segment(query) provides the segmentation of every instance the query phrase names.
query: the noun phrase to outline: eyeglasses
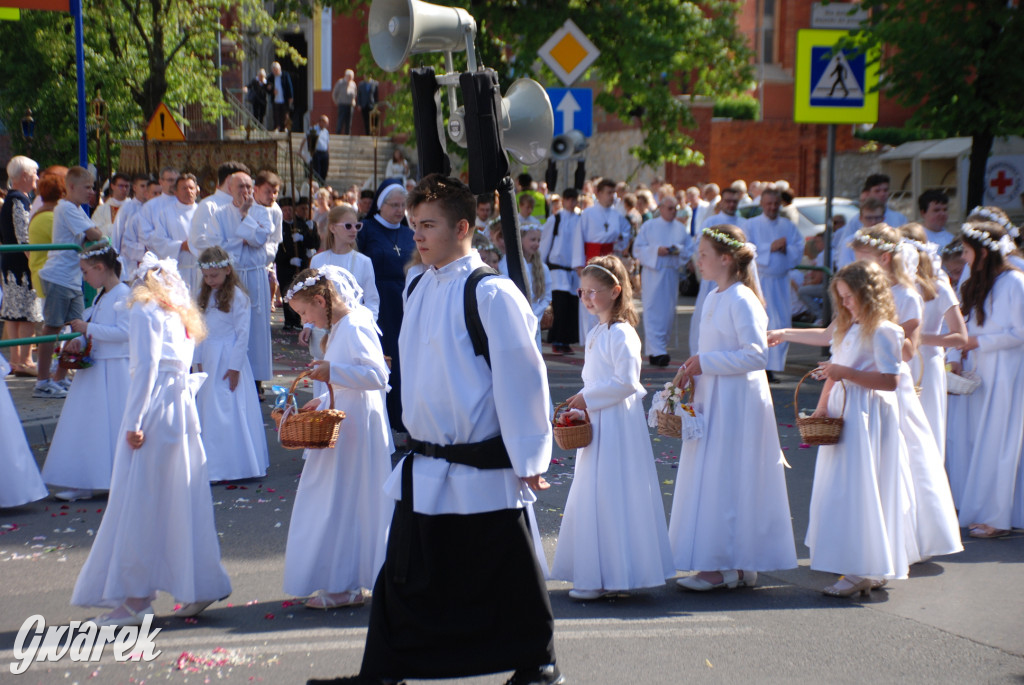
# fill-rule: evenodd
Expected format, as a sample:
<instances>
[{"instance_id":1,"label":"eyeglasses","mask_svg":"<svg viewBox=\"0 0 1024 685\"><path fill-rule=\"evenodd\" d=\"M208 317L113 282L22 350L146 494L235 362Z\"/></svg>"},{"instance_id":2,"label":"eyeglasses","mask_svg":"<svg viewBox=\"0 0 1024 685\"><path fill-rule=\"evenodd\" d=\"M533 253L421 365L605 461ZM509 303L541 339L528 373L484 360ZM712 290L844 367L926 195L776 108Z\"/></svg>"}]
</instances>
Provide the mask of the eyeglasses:
<instances>
[{"instance_id":1,"label":"eyeglasses","mask_svg":"<svg viewBox=\"0 0 1024 685\"><path fill-rule=\"evenodd\" d=\"M598 292L603 292L609 290L609 288L584 290L578 287L577 292L579 299L593 299Z\"/></svg>"},{"instance_id":2,"label":"eyeglasses","mask_svg":"<svg viewBox=\"0 0 1024 685\"><path fill-rule=\"evenodd\" d=\"M395 209L406 209L406 202L402 201L403 202L385 202L383 206Z\"/></svg>"},{"instance_id":3,"label":"eyeglasses","mask_svg":"<svg viewBox=\"0 0 1024 685\"><path fill-rule=\"evenodd\" d=\"M344 222L340 223L330 224L331 227L336 227L341 226L348 230L354 230L358 232L362 228L363 224L362 222L350 223L352 222Z\"/></svg>"}]
</instances>

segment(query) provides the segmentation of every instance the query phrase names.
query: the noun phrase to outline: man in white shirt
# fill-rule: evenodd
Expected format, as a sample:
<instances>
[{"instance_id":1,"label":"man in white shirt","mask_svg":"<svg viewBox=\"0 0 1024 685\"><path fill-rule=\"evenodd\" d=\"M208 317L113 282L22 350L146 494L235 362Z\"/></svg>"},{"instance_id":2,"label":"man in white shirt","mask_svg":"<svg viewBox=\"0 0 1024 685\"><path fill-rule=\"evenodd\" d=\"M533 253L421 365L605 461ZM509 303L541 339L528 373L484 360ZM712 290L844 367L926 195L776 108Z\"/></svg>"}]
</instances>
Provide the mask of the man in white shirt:
<instances>
[{"instance_id":1,"label":"man in white shirt","mask_svg":"<svg viewBox=\"0 0 1024 685\"><path fill-rule=\"evenodd\" d=\"M585 266L584 246L580 225L580 214L576 208L579 192L574 188L567 188L562 195L562 210L551 216L544 225L539 252L551 274L553 322L547 336L554 355L573 355L572 344L579 342L579 300L577 294L579 283L578 271Z\"/></svg>"},{"instance_id":2,"label":"man in white shirt","mask_svg":"<svg viewBox=\"0 0 1024 685\"><path fill-rule=\"evenodd\" d=\"M270 209L255 202L253 178L247 174L238 171L229 178L229 191L233 201L219 209L213 217L210 231L207 237L226 250L233 260L233 267L245 287L251 302L251 317L248 354L258 389L261 382L272 379L272 363L270 325L270 290L267 268L276 254L277 241L271 240L275 233L280 234L280 225L275 226L275 219Z\"/></svg>"},{"instance_id":3,"label":"man in white shirt","mask_svg":"<svg viewBox=\"0 0 1024 685\"><path fill-rule=\"evenodd\" d=\"M866 179L861 194L861 201L862 207L867 198L872 198L880 202L884 215L882 221L893 228L898 228L908 222L905 216L887 206L890 193L890 179L887 174L870 174ZM833 236L833 260L835 264L834 271L855 261L852 249L849 244L854 234L865 225L861 223L860 217L854 217L843 230Z\"/></svg>"},{"instance_id":4,"label":"man in white shirt","mask_svg":"<svg viewBox=\"0 0 1024 685\"><path fill-rule=\"evenodd\" d=\"M123 203L117 213L112 229L111 242L118 253L122 268L121 277L123 281L130 282L132 274L137 267L138 261L142 255L130 257L126 253L125 243L124 239L129 223L149 198L148 188L149 178L146 174L134 174L131 180L132 197Z\"/></svg>"},{"instance_id":5,"label":"man in white shirt","mask_svg":"<svg viewBox=\"0 0 1024 685\"><path fill-rule=\"evenodd\" d=\"M632 236L632 228L625 216L615 210L613 206L615 195L616 182L606 178L599 182L596 189L596 204L584 210L581 215L580 222L584 245L585 260L589 261L592 257L616 253L620 255L627 249ZM579 336L580 341L585 341L588 333L597 323L597 316L589 313L580 301L579 306L580 325Z\"/></svg>"},{"instance_id":6,"label":"man in white shirt","mask_svg":"<svg viewBox=\"0 0 1024 685\"><path fill-rule=\"evenodd\" d=\"M125 173L117 172L110 178L110 195L104 203L94 211L91 218L106 237L113 238L113 226L120 208L128 201L128 195L131 188L130 178Z\"/></svg>"},{"instance_id":7,"label":"man in white shirt","mask_svg":"<svg viewBox=\"0 0 1024 685\"><path fill-rule=\"evenodd\" d=\"M633 254L643 267L641 273L642 284L641 293L643 305L644 343L651 365L666 367L671 360L667 350L670 335L675 329L676 302L678 298L680 271L693 254L693 242L684 223L677 220L678 210L676 199L670 194L664 194L658 205L659 215L643 223L633 244Z\"/></svg>"},{"instance_id":8,"label":"man in white shirt","mask_svg":"<svg viewBox=\"0 0 1024 685\"><path fill-rule=\"evenodd\" d=\"M688 232L692 238L698 239L700 235L704 220L707 216L709 211L712 211L710 205L702 199L700 189L695 186L691 186L685 190L686 203L690 209L690 217L688 223Z\"/></svg>"},{"instance_id":9,"label":"man in white shirt","mask_svg":"<svg viewBox=\"0 0 1024 685\"><path fill-rule=\"evenodd\" d=\"M163 220L163 214L166 207L174 205L177 201L175 194L175 184L180 174L178 170L172 167L166 167L160 171L159 181L162 193L146 203L139 213L139 233L143 243L149 250L151 238L157 230L164 230L160 224Z\"/></svg>"},{"instance_id":10,"label":"man in white shirt","mask_svg":"<svg viewBox=\"0 0 1024 685\"><path fill-rule=\"evenodd\" d=\"M219 243L219 235L215 238L211 236L211 231L215 228L212 223L212 218L216 211L232 202L234 197L228 192L229 179L233 174L238 173L250 174L250 170L245 164L235 161L228 161L218 166L218 186L214 193L204 198L199 202L190 227L188 242L190 250L197 258L204 249Z\"/></svg>"},{"instance_id":11,"label":"man in white shirt","mask_svg":"<svg viewBox=\"0 0 1024 685\"><path fill-rule=\"evenodd\" d=\"M485 339L480 356L474 351L463 305L467 280L484 264L472 246L475 197L462 182L434 174L422 179L407 199L416 242L426 270L408 290L400 339L403 418L410 434L409 451L385 485L385 491L397 500L384 563L376 582L360 676L318 682L374 684L394 683L406 678L454 678L517 669L509 684L556 685L566 682L555 664L552 612L526 516L535 489L547 487L541 477L551 458L551 431L546 370L533 336L537 320L524 296L509 279L490 277L472 286ZM451 593L453 578L458 578L456 597Z\"/></svg>"},{"instance_id":12,"label":"man in white shirt","mask_svg":"<svg viewBox=\"0 0 1024 685\"><path fill-rule=\"evenodd\" d=\"M955 237L945 229L948 219L948 197L943 191L936 189L930 189L922 193L918 199L918 203L922 224L926 230L928 242L936 244L940 250L951 242Z\"/></svg>"},{"instance_id":13,"label":"man in white shirt","mask_svg":"<svg viewBox=\"0 0 1024 685\"><path fill-rule=\"evenodd\" d=\"M326 115L322 115L319 119L318 124L313 127L312 132L315 136L314 150L312 152L312 158L310 164L313 171L324 181L326 182L329 165L329 120Z\"/></svg>"},{"instance_id":14,"label":"man in white shirt","mask_svg":"<svg viewBox=\"0 0 1024 685\"><path fill-rule=\"evenodd\" d=\"M789 272L801 262L804 248L804 240L794 224L788 219L780 215L781 201L780 192L774 189L765 189L761 195L762 214L750 219L746 224L747 239L756 245L758 274L768 316L768 328L774 330L792 326L792 299ZM767 370L769 382L774 382L774 372L784 371L788 344L784 343L768 349L767 357Z\"/></svg>"},{"instance_id":15,"label":"man in white shirt","mask_svg":"<svg viewBox=\"0 0 1024 685\"><path fill-rule=\"evenodd\" d=\"M721 191L721 196L717 203L719 210L716 214L712 209L715 205L709 204L708 214L713 214L705 218L701 226L701 230L724 224L733 225L745 230L747 221L737 214L739 199L739 191L732 188L727 188ZM717 287L717 283L702 278L700 285L689 331L689 350L691 356L698 354L699 340L699 327L703 309L703 305L707 295ZM694 237L699 244L700 235Z\"/></svg>"},{"instance_id":16,"label":"man in white shirt","mask_svg":"<svg viewBox=\"0 0 1024 685\"><path fill-rule=\"evenodd\" d=\"M179 272L186 285L194 297L198 292L201 276L197 266L197 258L189 251L188 238L192 220L197 208L198 184L194 174L187 173L180 176L175 183L175 202L164 206L160 219L148 242L149 249L162 259L171 258L177 260Z\"/></svg>"},{"instance_id":17,"label":"man in white shirt","mask_svg":"<svg viewBox=\"0 0 1024 685\"><path fill-rule=\"evenodd\" d=\"M338 116L337 129L336 133L340 135L346 135L350 134L353 111L356 103L357 90L353 70L347 68L343 77L336 82L332 90L332 100L337 107Z\"/></svg>"}]
</instances>

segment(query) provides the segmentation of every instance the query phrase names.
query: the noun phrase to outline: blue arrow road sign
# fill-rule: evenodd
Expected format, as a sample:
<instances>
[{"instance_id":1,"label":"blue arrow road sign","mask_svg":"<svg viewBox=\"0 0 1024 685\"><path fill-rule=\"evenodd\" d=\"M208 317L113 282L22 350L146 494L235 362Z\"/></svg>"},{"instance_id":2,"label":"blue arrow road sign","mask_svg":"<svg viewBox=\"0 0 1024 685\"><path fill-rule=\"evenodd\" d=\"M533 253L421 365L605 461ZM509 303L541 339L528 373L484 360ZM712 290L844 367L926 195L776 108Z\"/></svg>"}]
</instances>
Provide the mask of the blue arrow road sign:
<instances>
[{"instance_id":1,"label":"blue arrow road sign","mask_svg":"<svg viewBox=\"0 0 1024 685\"><path fill-rule=\"evenodd\" d=\"M585 88L548 88L547 92L552 106L554 117L554 136L560 135L574 129L580 131L587 139L593 135L593 93L591 89Z\"/></svg>"}]
</instances>

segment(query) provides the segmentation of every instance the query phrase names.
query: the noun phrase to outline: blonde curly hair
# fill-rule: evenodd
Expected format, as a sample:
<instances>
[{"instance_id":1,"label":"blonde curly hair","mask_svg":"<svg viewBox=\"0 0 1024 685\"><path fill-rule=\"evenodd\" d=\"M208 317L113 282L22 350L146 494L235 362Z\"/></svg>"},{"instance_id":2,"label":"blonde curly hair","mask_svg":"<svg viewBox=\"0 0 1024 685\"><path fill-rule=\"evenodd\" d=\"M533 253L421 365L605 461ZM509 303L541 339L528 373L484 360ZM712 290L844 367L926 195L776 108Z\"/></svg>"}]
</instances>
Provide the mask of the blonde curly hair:
<instances>
[{"instance_id":1,"label":"blonde curly hair","mask_svg":"<svg viewBox=\"0 0 1024 685\"><path fill-rule=\"evenodd\" d=\"M883 321L896 322L896 311L888 276L877 263L865 261L856 261L842 268L834 277L829 288L834 310L836 314L833 338L834 343L840 344L854 322L851 312L843 305L837 286L839 282L845 283L858 303L860 324L864 335L872 335Z\"/></svg>"},{"instance_id":2,"label":"blonde curly hair","mask_svg":"<svg viewBox=\"0 0 1024 685\"><path fill-rule=\"evenodd\" d=\"M186 299L182 301L173 295L171 289L158 277L156 269L151 269L133 289L129 304L154 302L164 310L178 315L190 338L197 343L205 339L207 332L204 318L193 299Z\"/></svg>"}]
</instances>

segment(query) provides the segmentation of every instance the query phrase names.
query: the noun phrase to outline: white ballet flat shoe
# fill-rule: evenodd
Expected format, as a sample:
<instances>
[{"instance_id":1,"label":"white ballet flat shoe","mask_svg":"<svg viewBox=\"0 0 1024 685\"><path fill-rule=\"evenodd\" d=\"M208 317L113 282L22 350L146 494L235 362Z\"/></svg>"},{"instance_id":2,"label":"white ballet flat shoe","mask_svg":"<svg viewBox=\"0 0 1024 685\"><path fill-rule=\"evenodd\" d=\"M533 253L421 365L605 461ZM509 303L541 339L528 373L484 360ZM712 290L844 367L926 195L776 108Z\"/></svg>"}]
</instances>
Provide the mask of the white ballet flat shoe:
<instances>
[{"instance_id":1,"label":"white ballet flat shoe","mask_svg":"<svg viewBox=\"0 0 1024 685\"><path fill-rule=\"evenodd\" d=\"M753 571L744 571L742 579L737 570L726 570L720 572L722 576L722 582L715 584L702 579L697 574L676 580L677 585L682 588L691 591L704 592L719 589L734 589L738 587L753 587L757 580L757 573Z\"/></svg>"},{"instance_id":2,"label":"white ballet flat shoe","mask_svg":"<svg viewBox=\"0 0 1024 685\"><path fill-rule=\"evenodd\" d=\"M576 589L570 589L567 595L572 599L579 601L587 601L599 599L603 597L615 594L601 589L594 590Z\"/></svg>"},{"instance_id":3,"label":"white ballet flat shoe","mask_svg":"<svg viewBox=\"0 0 1024 685\"><path fill-rule=\"evenodd\" d=\"M215 602L225 600L230 595L214 600L203 600L190 603L183 606L174 612L174 616L181 618L191 618L198 615Z\"/></svg>"},{"instance_id":4,"label":"white ballet flat shoe","mask_svg":"<svg viewBox=\"0 0 1024 685\"><path fill-rule=\"evenodd\" d=\"M122 604L119 608L109 613L101 615L87 621L93 623L99 627L112 626L141 626L145 617L155 613L151 605L148 606L138 611L133 610L126 604ZM128 614L127 616L115 617L110 616L119 609L124 609Z\"/></svg>"}]
</instances>

